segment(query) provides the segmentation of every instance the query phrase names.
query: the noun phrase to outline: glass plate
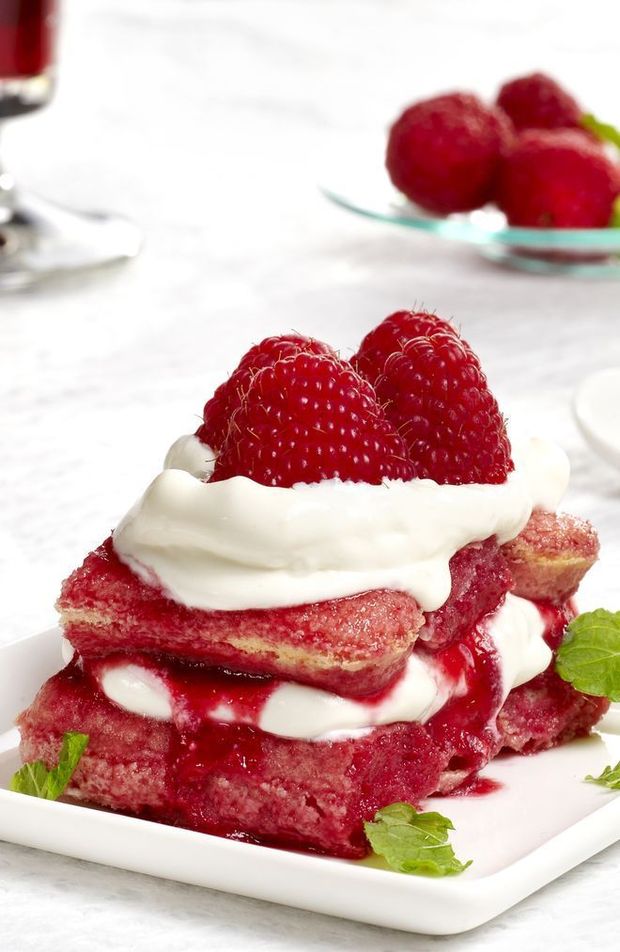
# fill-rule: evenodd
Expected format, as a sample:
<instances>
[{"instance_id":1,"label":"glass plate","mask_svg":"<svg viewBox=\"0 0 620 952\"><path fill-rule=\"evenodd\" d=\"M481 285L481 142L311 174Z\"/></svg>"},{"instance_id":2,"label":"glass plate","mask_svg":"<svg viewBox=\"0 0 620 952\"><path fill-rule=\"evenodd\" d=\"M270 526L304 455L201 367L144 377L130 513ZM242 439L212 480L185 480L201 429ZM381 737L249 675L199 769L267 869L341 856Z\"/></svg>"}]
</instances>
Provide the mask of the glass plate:
<instances>
[{"instance_id":1,"label":"glass plate","mask_svg":"<svg viewBox=\"0 0 620 952\"><path fill-rule=\"evenodd\" d=\"M365 217L423 231L448 239L476 246L483 256L497 263L536 273L549 273L599 277L620 277L620 228L596 229L536 229L507 226L504 214L491 206L471 212L440 217L431 215L409 201L392 187L384 167L379 161L364 161L363 154L380 155L382 150L372 146L356 150L347 162L341 155L321 186L323 194L337 205Z\"/></svg>"}]
</instances>

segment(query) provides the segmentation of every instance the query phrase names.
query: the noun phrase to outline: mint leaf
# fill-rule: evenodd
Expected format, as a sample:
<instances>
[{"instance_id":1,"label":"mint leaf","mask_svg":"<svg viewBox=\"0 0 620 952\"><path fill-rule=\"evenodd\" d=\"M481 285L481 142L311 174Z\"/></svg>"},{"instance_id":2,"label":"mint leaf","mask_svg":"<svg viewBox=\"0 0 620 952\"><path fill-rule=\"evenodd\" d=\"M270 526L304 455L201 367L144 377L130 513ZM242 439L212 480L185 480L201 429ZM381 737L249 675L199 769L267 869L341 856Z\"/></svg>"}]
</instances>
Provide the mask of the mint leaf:
<instances>
[{"instance_id":1,"label":"mint leaf","mask_svg":"<svg viewBox=\"0 0 620 952\"><path fill-rule=\"evenodd\" d=\"M364 830L374 852L384 857L390 867L404 873L439 877L462 873L472 862L461 863L456 857L452 847L448 842L449 831L454 829L450 820L436 812L420 813L408 803L395 803L377 811L373 822L364 822Z\"/></svg>"},{"instance_id":2,"label":"mint leaf","mask_svg":"<svg viewBox=\"0 0 620 952\"><path fill-rule=\"evenodd\" d=\"M556 671L562 679L570 683L579 691L590 695L606 697L613 701L620 701L620 612L612 613L602 608L579 615L569 624L565 638L556 655Z\"/></svg>"},{"instance_id":3,"label":"mint leaf","mask_svg":"<svg viewBox=\"0 0 620 952\"><path fill-rule=\"evenodd\" d=\"M36 761L25 765L12 777L10 784L10 789L15 792L19 792L28 793L35 796L45 797L44 791L46 787L48 772L42 761Z\"/></svg>"},{"instance_id":4,"label":"mint leaf","mask_svg":"<svg viewBox=\"0 0 620 952\"><path fill-rule=\"evenodd\" d=\"M584 779L588 782L595 783L606 787L611 790L620 790L620 762L614 767L606 766L601 774L597 777L588 774Z\"/></svg>"},{"instance_id":5,"label":"mint leaf","mask_svg":"<svg viewBox=\"0 0 620 952\"><path fill-rule=\"evenodd\" d=\"M56 800L65 790L87 746L89 739L88 735L77 732L68 732L64 734L57 766L48 771L42 760L23 765L12 777L9 789L15 792L50 800Z\"/></svg>"},{"instance_id":6,"label":"mint leaf","mask_svg":"<svg viewBox=\"0 0 620 952\"><path fill-rule=\"evenodd\" d=\"M581 118L581 123L582 127L593 133L601 141L610 143L620 148L620 131L613 125L600 121L592 114L584 114Z\"/></svg>"}]
</instances>

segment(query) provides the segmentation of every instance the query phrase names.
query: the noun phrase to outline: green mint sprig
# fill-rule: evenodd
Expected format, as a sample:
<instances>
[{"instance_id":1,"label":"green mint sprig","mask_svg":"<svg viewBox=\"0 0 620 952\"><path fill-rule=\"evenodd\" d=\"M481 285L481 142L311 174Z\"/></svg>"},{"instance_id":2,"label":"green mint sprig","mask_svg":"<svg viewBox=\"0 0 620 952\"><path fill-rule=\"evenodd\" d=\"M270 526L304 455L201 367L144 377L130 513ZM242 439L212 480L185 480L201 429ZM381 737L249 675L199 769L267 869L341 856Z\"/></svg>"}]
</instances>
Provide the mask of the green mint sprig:
<instances>
[{"instance_id":1,"label":"green mint sprig","mask_svg":"<svg viewBox=\"0 0 620 952\"><path fill-rule=\"evenodd\" d=\"M399 872L436 877L459 874L471 865L471 861L462 864L456 857L452 847L448 842L449 831L455 829L449 819L436 812L417 812L414 807L406 803L394 803L378 811L373 821L364 823L365 833L374 852L382 856L391 868Z\"/></svg>"},{"instance_id":2,"label":"green mint sprig","mask_svg":"<svg viewBox=\"0 0 620 952\"><path fill-rule=\"evenodd\" d=\"M620 701L620 612L612 613L602 608L579 615L569 624L565 638L556 655L556 670L560 677L571 684L576 690L589 695L606 697L613 701Z\"/></svg>"},{"instance_id":3,"label":"green mint sprig","mask_svg":"<svg viewBox=\"0 0 620 952\"><path fill-rule=\"evenodd\" d=\"M89 739L88 735L77 732L68 732L64 734L57 765L49 771L41 760L25 764L13 776L10 783L10 790L16 792L49 800L55 800L60 797L68 785L75 770L87 746Z\"/></svg>"},{"instance_id":4,"label":"green mint sprig","mask_svg":"<svg viewBox=\"0 0 620 952\"><path fill-rule=\"evenodd\" d=\"M591 113L587 113L582 116L580 122L582 127L592 133L600 142L612 144L620 150L620 129L608 123L603 122ZM614 228L620 228L620 199L616 199L613 208L611 219L609 223L609 227Z\"/></svg>"},{"instance_id":5,"label":"green mint sprig","mask_svg":"<svg viewBox=\"0 0 620 952\"><path fill-rule=\"evenodd\" d=\"M588 774L584 779L588 782L597 784L605 787L611 790L620 790L620 762L613 767L609 765L605 767L601 774L597 777Z\"/></svg>"},{"instance_id":6,"label":"green mint sprig","mask_svg":"<svg viewBox=\"0 0 620 952\"><path fill-rule=\"evenodd\" d=\"M620 130L611 124L603 122L590 113L586 113L581 118L581 123L582 127L591 132L601 141L610 143L620 148Z\"/></svg>"}]
</instances>

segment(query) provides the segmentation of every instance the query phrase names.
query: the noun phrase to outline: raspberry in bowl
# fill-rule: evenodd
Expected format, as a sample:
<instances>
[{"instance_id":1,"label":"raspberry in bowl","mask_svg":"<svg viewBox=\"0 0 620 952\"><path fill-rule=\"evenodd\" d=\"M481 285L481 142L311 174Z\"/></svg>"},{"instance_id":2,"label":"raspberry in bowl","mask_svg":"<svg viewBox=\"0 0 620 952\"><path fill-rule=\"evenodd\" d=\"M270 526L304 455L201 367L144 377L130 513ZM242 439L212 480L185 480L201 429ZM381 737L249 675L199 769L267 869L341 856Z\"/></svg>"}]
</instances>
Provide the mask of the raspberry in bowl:
<instances>
[{"instance_id":1,"label":"raspberry in bowl","mask_svg":"<svg viewBox=\"0 0 620 952\"><path fill-rule=\"evenodd\" d=\"M400 801L419 809L429 795L463 789L500 750L531 753L588 733L607 708L607 699L578 691L556 672L554 659L574 612L572 596L599 553L595 531L580 519L555 513L568 479L567 462L560 450L535 439L513 455L501 413L474 352L454 327L435 315L400 310L368 334L350 362L326 345L298 335L269 339L252 348L206 406L198 432L176 440L161 471L113 532L63 584L58 604L67 650L67 666L45 684L19 720L22 757L52 766L68 732L87 735L88 744L69 782L68 793L83 802L207 833L356 859L370 851L364 827L380 809Z\"/></svg>"},{"instance_id":2,"label":"raspberry in bowl","mask_svg":"<svg viewBox=\"0 0 620 952\"><path fill-rule=\"evenodd\" d=\"M341 146L323 191L331 201L357 214L473 245L491 261L532 272L605 277L620 276L620 130L584 111L570 91L546 74L539 72L504 82L494 102L485 102L473 92L458 90L414 101L406 106L388 128L384 150L376 143L355 143L348 149Z\"/></svg>"}]
</instances>

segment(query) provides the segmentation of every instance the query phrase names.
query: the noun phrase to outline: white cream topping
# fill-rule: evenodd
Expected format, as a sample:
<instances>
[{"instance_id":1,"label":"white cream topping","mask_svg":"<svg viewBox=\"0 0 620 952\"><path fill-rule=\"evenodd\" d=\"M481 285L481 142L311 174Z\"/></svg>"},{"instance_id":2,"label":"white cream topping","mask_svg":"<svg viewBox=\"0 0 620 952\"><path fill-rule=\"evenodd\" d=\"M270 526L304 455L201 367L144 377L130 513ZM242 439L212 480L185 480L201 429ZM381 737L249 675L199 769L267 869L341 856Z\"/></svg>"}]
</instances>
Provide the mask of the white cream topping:
<instances>
[{"instance_id":1,"label":"white cream topping","mask_svg":"<svg viewBox=\"0 0 620 952\"><path fill-rule=\"evenodd\" d=\"M171 446L166 455L163 466L164 470L171 469L177 469L185 471L198 478L208 479L214 469L216 454L209 446L201 442L195 434L180 436Z\"/></svg>"},{"instance_id":2,"label":"white cream topping","mask_svg":"<svg viewBox=\"0 0 620 952\"><path fill-rule=\"evenodd\" d=\"M173 716L173 705L167 686L152 670L136 664L131 663L112 666L103 670L98 679L102 691L110 700L129 712L158 720L171 721Z\"/></svg>"},{"instance_id":3,"label":"white cream topping","mask_svg":"<svg viewBox=\"0 0 620 952\"><path fill-rule=\"evenodd\" d=\"M495 614L489 624L488 631L500 658L504 698L515 688L531 680L547 668L552 658L552 651L544 640L545 624L541 613L533 602L508 593L503 605Z\"/></svg>"},{"instance_id":4,"label":"white cream topping","mask_svg":"<svg viewBox=\"0 0 620 952\"><path fill-rule=\"evenodd\" d=\"M542 441L533 441L520 456L520 466L502 485L439 485L432 480L388 481L379 486L335 480L289 488L267 487L240 476L214 483L203 482L185 469L168 468L158 475L114 532L114 546L119 558L147 583L160 584L169 596L181 604L199 609L226 610L279 607L325 600L383 588L409 592L425 612L439 608L450 595L449 559L463 546L495 535L502 544L518 535L535 507L555 508L566 487L567 473L557 463L557 451ZM195 470L199 452L192 437L170 452L168 459Z\"/></svg>"},{"instance_id":5,"label":"white cream topping","mask_svg":"<svg viewBox=\"0 0 620 952\"><path fill-rule=\"evenodd\" d=\"M375 705L370 705L358 700L343 697L324 690L290 682L280 685L269 697L260 715L258 726L266 732L295 739L325 739L336 733L340 737L349 735L353 731L396 722L424 722L440 709L457 689L435 668L424 659L414 654L409 657L405 672L385 698Z\"/></svg>"},{"instance_id":6,"label":"white cream topping","mask_svg":"<svg viewBox=\"0 0 620 952\"><path fill-rule=\"evenodd\" d=\"M268 733L290 738L310 740L327 740L353 736L376 726L400 722L425 722L442 708L450 698L463 695L465 688L464 678L454 681L446 677L430 654L410 655L403 675L380 701L374 704L337 695L321 689L289 682L280 683L267 699L258 716L257 726ZM536 676L548 667L552 654L544 640L545 627L541 614L533 603L509 594L504 603L488 623L487 631L498 652L504 698L514 688ZM105 669L97 675L101 688L108 698L127 711L163 720L173 720L174 703L166 684L151 670L130 663ZM232 709L223 705L208 713L214 721L234 721Z\"/></svg>"}]
</instances>

